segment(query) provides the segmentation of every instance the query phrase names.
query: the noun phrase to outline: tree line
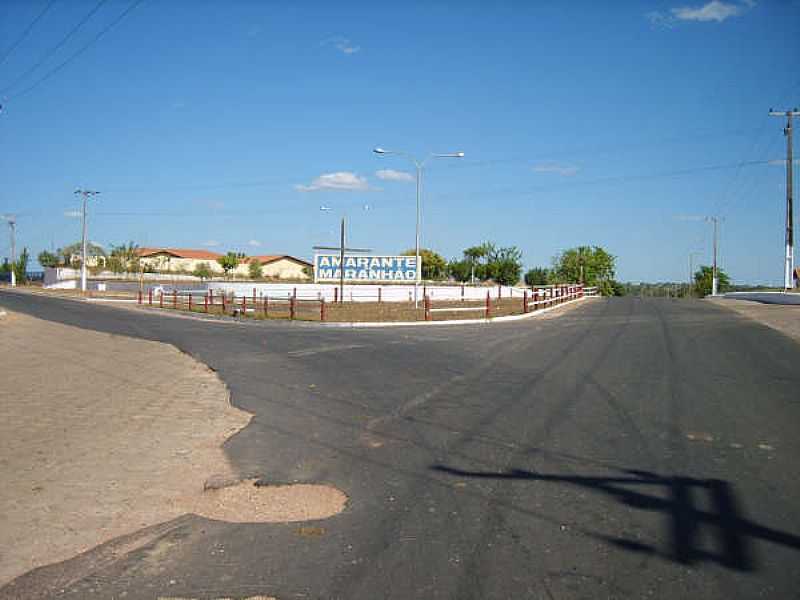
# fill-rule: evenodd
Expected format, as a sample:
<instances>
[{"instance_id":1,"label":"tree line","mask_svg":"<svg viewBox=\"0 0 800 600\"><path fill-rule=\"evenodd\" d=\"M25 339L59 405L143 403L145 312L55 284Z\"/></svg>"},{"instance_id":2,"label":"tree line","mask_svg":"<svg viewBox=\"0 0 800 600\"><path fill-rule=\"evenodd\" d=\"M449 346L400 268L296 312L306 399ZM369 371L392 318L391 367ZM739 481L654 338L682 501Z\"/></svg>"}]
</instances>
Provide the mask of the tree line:
<instances>
[{"instance_id":1,"label":"tree line","mask_svg":"<svg viewBox=\"0 0 800 600\"><path fill-rule=\"evenodd\" d=\"M463 249L462 256L448 261L441 255L430 249L421 249L422 267L422 278L426 280L453 280L459 282L491 282L502 285L518 285L523 279L522 252L515 246L501 247L491 241ZM553 259L550 267L533 267L524 274L524 283L530 286L575 283L598 287L604 295L621 294L621 288L615 280L615 257L599 246L581 246L561 252ZM408 250L402 254L413 256L416 251Z\"/></svg>"}]
</instances>

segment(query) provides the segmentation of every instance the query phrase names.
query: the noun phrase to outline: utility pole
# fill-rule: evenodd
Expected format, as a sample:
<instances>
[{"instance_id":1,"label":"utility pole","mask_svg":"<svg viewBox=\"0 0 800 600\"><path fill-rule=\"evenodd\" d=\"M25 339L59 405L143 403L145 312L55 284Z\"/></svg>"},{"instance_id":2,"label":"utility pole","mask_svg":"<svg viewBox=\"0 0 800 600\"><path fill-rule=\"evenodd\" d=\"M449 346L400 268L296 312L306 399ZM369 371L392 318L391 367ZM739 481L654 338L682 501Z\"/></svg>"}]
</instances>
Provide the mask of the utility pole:
<instances>
[{"instance_id":1,"label":"utility pole","mask_svg":"<svg viewBox=\"0 0 800 600\"><path fill-rule=\"evenodd\" d=\"M15 271L16 255L16 219L14 215L2 215L2 218L8 222L10 229L11 268L10 277L11 288L16 286L16 275Z\"/></svg>"},{"instance_id":2,"label":"utility pole","mask_svg":"<svg viewBox=\"0 0 800 600\"><path fill-rule=\"evenodd\" d=\"M339 295L338 302L343 304L344 300L345 265L345 251L364 253L368 253L373 251L371 249L357 248L346 248L346 218L344 215L341 220L340 243L340 247L320 246L314 246L313 250L334 250L339 251L340 260Z\"/></svg>"},{"instance_id":3,"label":"utility pole","mask_svg":"<svg viewBox=\"0 0 800 600\"><path fill-rule=\"evenodd\" d=\"M340 288L339 293L340 303L343 303L344 299L345 262L346 234L346 217L343 216L341 220L340 245Z\"/></svg>"},{"instance_id":4,"label":"utility pole","mask_svg":"<svg viewBox=\"0 0 800 600\"><path fill-rule=\"evenodd\" d=\"M81 290L86 293L87 287L87 205L88 199L101 193L97 191L77 189L74 193L82 196L82 249L81 272Z\"/></svg>"},{"instance_id":5,"label":"utility pole","mask_svg":"<svg viewBox=\"0 0 800 600\"><path fill-rule=\"evenodd\" d=\"M716 216L706 217L706 221L713 222L713 255L712 278L712 296L716 296L718 292L718 267L717 263L718 253L718 224L719 218Z\"/></svg>"},{"instance_id":6,"label":"utility pole","mask_svg":"<svg viewBox=\"0 0 800 600\"><path fill-rule=\"evenodd\" d=\"M784 267L785 277L784 286L786 290L794 288L794 256L793 213L793 154L792 131L792 116L800 116L800 112L796 107L792 110L782 112L770 110L769 116L787 117L787 124L783 131L787 139L786 182L786 218L785 241L785 263Z\"/></svg>"}]
</instances>

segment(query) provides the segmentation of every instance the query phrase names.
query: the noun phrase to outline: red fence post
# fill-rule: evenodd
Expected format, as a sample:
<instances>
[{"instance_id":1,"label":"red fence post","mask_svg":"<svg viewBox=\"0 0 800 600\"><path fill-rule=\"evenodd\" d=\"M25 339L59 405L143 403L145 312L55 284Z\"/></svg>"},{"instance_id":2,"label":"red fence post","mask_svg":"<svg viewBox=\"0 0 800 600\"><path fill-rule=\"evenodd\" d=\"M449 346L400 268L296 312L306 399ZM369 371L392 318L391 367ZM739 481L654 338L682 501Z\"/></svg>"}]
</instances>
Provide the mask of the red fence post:
<instances>
[{"instance_id":1,"label":"red fence post","mask_svg":"<svg viewBox=\"0 0 800 600\"><path fill-rule=\"evenodd\" d=\"M426 321L431 321L431 301L429 297L428 296L424 296L424 317Z\"/></svg>"},{"instance_id":2,"label":"red fence post","mask_svg":"<svg viewBox=\"0 0 800 600\"><path fill-rule=\"evenodd\" d=\"M138 303L140 306L143 302L143 294L141 288L138 292Z\"/></svg>"},{"instance_id":3,"label":"red fence post","mask_svg":"<svg viewBox=\"0 0 800 600\"><path fill-rule=\"evenodd\" d=\"M177 307L177 290L174 290L173 293L173 308L176 309Z\"/></svg>"},{"instance_id":4,"label":"red fence post","mask_svg":"<svg viewBox=\"0 0 800 600\"><path fill-rule=\"evenodd\" d=\"M263 308L265 318L266 317L268 317L268 296L265 296L264 299Z\"/></svg>"},{"instance_id":5,"label":"red fence post","mask_svg":"<svg viewBox=\"0 0 800 600\"><path fill-rule=\"evenodd\" d=\"M294 296L290 298L290 319L293 320L295 319L296 305L296 299Z\"/></svg>"},{"instance_id":6,"label":"red fence post","mask_svg":"<svg viewBox=\"0 0 800 600\"><path fill-rule=\"evenodd\" d=\"M485 318L488 319L490 318L491 304L490 293L487 289L486 301L485 312Z\"/></svg>"},{"instance_id":7,"label":"red fence post","mask_svg":"<svg viewBox=\"0 0 800 600\"><path fill-rule=\"evenodd\" d=\"M523 314L526 314L528 311L528 299L527 290L524 290L523 295Z\"/></svg>"},{"instance_id":8,"label":"red fence post","mask_svg":"<svg viewBox=\"0 0 800 600\"><path fill-rule=\"evenodd\" d=\"M162 308L163 308L164 304L163 303L163 297L164 295L162 290L159 294L159 307Z\"/></svg>"},{"instance_id":9,"label":"red fence post","mask_svg":"<svg viewBox=\"0 0 800 600\"><path fill-rule=\"evenodd\" d=\"M150 306L152 306L153 300L153 293L152 288L148 290L148 301Z\"/></svg>"},{"instance_id":10,"label":"red fence post","mask_svg":"<svg viewBox=\"0 0 800 600\"><path fill-rule=\"evenodd\" d=\"M538 301L539 299L538 290L534 290L533 293L533 309L535 312L538 308Z\"/></svg>"},{"instance_id":11,"label":"red fence post","mask_svg":"<svg viewBox=\"0 0 800 600\"><path fill-rule=\"evenodd\" d=\"M326 320L326 316L325 309L326 308L324 296L320 300L320 318L321 322Z\"/></svg>"},{"instance_id":12,"label":"red fence post","mask_svg":"<svg viewBox=\"0 0 800 600\"><path fill-rule=\"evenodd\" d=\"M188 297L188 310L191 311L192 309L192 294L190 293Z\"/></svg>"},{"instance_id":13,"label":"red fence post","mask_svg":"<svg viewBox=\"0 0 800 600\"><path fill-rule=\"evenodd\" d=\"M336 287L334 289L334 303L338 303L338 293L339 289L340 288Z\"/></svg>"}]
</instances>

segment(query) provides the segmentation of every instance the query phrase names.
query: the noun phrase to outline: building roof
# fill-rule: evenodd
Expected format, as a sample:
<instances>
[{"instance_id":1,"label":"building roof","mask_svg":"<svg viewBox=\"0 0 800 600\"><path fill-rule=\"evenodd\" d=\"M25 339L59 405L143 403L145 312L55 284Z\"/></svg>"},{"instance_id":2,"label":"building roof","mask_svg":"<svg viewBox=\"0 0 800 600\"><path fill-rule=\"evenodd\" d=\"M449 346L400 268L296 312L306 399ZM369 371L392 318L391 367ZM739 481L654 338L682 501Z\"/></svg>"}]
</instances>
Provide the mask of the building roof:
<instances>
[{"instance_id":1,"label":"building roof","mask_svg":"<svg viewBox=\"0 0 800 600\"><path fill-rule=\"evenodd\" d=\"M290 255L260 255L247 258L243 261L248 263L258 260L260 264L265 265L275 262L282 259L288 259L302 264L307 266L311 266L311 263L302 259L294 257Z\"/></svg>"},{"instance_id":2,"label":"building roof","mask_svg":"<svg viewBox=\"0 0 800 600\"><path fill-rule=\"evenodd\" d=\"M140 248L136 251L139 257L147 257L160 254L168 254L177 258L193 259L198 260L215 260L224 255L206 250L167 248Z\"/></svg>"}]
</instances>

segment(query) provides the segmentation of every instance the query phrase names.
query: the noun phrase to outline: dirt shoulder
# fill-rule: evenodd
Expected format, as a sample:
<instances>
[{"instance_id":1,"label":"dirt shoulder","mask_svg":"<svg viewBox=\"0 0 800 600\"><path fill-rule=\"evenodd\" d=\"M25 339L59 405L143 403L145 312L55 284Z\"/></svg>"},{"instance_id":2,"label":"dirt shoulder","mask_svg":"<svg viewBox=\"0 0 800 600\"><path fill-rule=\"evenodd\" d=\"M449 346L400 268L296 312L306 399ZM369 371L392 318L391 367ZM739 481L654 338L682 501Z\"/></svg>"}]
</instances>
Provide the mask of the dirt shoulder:
<instances>
[{"instance_id":1,"label":"dirt shoulder","mask_svg":"<svg viewBox=\"0 0 800 600\"><path fill-rule=\"evenodd\" d=\"M235 476L220 445L249 422L251 416L229 405L227 388L209 369L171 346L83 330L8 312L0 321L0 355L4 358L0 410L0 585L37 566L72 557L105 541L184 514L187 501L203 491L204 482L213 472Z\"/></svg>"},{"instance_id":2,"label":"dirt shoulder","mask_svg":"<svg viewBox=\"0 0 800 600\"><path fill-rule=\"evenodd\" d=\"M727 308L772 328L800 341L800 305L788 305L766 304L752 301L720 298L715 298L708 301Z\"/></svg>"}]
</instances>

